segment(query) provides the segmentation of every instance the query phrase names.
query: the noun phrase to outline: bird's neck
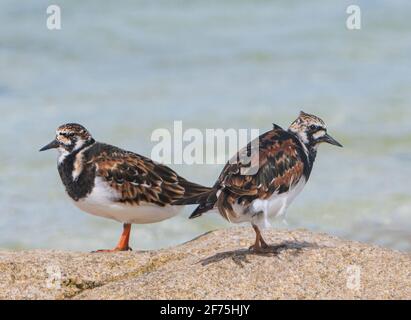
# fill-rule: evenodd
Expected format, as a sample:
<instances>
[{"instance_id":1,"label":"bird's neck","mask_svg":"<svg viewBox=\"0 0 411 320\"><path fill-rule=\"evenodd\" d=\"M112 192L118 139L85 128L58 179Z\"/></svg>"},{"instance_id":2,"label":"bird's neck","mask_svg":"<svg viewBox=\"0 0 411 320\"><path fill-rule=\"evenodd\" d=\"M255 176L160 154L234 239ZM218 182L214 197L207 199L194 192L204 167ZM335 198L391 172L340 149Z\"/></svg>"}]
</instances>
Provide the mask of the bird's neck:
<instances>
[{"instance_id":1,"label":"bird's neck","mask_svg":"<svg viewBox=\"0 0 411 320\"><path fill-rule=\"evenodd\" d=\"M65 155L63 158L61 155L58 163L58 172L69 196L76 201L86 196L92 189L94 182L94 174L92 170L88 170L84 157L83 152L94 144L94 140L88 141L79 148Z\"/></svg>"},{"instance_id":2,"label":"bird's neck","mask_svg":"<svg viewBox=\"0 0 411 320\"><path fill-rule=\"evenodd\" d=\"M309 146L308 149L308 156L311 166L313 166L317 153L317 147L315 146Z\"/></svg>"},{"instance_id":3,"label":"bird's neck","mask_svg":"<svg viewBox=\"0 0 411 320\"><path fill-rule=\"evenodd\" d=\"M305 164L305 174L307 181L311 173L317 153L317 147L318 145L312 142L312 141L306 134L303 136L289 129L288 131L294 135L298 140L299 141L303 151L304 151L304 158L303 160Z\"/></svg>"},{"instance_id":4,"label":"bird's neck","mask_svg":"<svg viewBox=\"0 0 411 320\"><path fill-rule=\"evenodd\" d=\"M315 160L317 153L317 148L309 145L304 145L306 149L305 154L306 154L305 167L304 173L306 177L307 182L311 174Z\"/></svg>"}]
</instances>

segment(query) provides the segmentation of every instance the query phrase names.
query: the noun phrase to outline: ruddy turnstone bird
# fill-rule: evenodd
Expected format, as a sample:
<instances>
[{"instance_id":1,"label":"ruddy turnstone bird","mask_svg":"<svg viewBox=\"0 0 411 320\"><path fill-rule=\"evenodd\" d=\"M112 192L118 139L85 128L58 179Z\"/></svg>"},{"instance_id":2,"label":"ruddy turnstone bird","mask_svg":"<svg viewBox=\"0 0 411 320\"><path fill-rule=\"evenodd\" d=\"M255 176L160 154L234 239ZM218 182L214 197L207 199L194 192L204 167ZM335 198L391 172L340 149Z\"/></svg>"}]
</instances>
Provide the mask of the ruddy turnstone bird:
<instances>
[{"instance_id":1,"label":"ruddy turnstone bird","mask_svg":"<svg viewBox=\"0 0 411 320\"><path fill-rule=\"evenodd\" d=\"M178 204L200 204L189 218L195 218L210 210L216 209L227 220L234 223L251 222L256 234L255 244L249 248L258 252L268 247L261 234L260 229L270 226L268 218L284 215L288 206L302 190L310 176L317 153L317 147L323 142L342 147L340 143L333 139L327 132L327 128L324 122L316 116L301 112L299 116L286 131L279 126L274 124L274 128L259 137L258 144L250 143L236 154L235 161L230 161L224 168L213 188L208 192L192 198L177 200ZM258 152L251 153L251 161L244 165L241 161L245 153L249 154L254 145L258 146ZM254 174L247 175L247 171Z\"/></svg>"},{"instance_id":2,"label":"ruddy turnstone bird","mask_svg":"<svg viewBox=\"0 0 411 320\"><path fill-rule=\"evenodd\" d=\"M69 123L58 127L55 139L39 150L58 149L58 171L67 193L77 207L86 212L95 215L116 220L123 223L123 232L115 250L97 250L106 252L131 250L129 246L129 240L131 224L143 224L159 222L177 215L183 207L171 204L176 200L199 195L211 189L188 181L166 166L156 163L150 159L132 152L124 150L114 146L95 141L87 129L78 124Z\"/></svg>"}]
</instances>

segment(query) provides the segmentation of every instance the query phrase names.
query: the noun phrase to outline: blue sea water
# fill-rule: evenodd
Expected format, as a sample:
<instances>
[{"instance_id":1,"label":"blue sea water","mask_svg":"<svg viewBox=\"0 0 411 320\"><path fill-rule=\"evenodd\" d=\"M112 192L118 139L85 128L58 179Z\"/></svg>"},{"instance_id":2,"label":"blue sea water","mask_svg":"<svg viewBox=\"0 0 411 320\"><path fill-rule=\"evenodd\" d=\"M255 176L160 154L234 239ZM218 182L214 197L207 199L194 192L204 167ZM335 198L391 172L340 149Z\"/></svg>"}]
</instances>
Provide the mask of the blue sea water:
<instances>
[{"instance_id":1,"label":"blue sea water","mask_svg":"<svg viewBox=\"0 0 411 320\"><path fill-rule=\"evenodd\" d=\"M121 230L121 224L83 213L72 205L65 194L56 169L56 153L38 153L39 148L51 140L58 125L74 121L84 124L98 140L114 144L149 156L154 145L149 139L156 128L172 128L174 120L181 120L186 128L256 128L269 131L272 121L285 127L303 110L321 116L327 123L331 134L345 145L344 149L321 145L311 178L305 189L288 211L288 227L278 220L273 226L280 228L305 228L411 252L411 19L411 2L404 0L356 1L362 12L362 30L351 31L346 28L346 9L351 1L247 1L243 0L179 1L27 1L1 0L0 5L0 215L0 247L17 249L30 248L55 248L87 251L99 248L110 248L115 244ZM191 207L180 216L157 224L134 227L131 246L135 249L150 249L175 245L212 229L231 227L214 213L195 220L187 220ZM208 185L212 184L222 169L221 165L173 166L183 176ZM46 7L51 4L60 5L62 13L62 30L51 31L46 28Z\"/></svg>"}]
</instances>

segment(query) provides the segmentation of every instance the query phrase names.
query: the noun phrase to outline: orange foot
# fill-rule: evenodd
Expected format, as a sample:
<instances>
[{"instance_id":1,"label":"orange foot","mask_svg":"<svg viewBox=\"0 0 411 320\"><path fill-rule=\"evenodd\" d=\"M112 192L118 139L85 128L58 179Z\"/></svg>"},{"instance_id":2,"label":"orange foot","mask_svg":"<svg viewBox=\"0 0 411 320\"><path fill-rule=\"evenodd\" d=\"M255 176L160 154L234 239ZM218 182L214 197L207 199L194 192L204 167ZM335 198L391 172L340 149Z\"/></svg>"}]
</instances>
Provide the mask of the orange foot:
<instances>
[{"instance_id":1,"label":"orange foot","mask_svg":"<svg viewBox=\"0 0 411 320\"><path fill-rule=\"evenodd\" d=\"M111 249L93 251L92 253L103 252L109 253L123 251L132 251L132 250L129 246L129 239L131 228L131 224L124 224L123 227L123 232L117 245L116 248L109 250Z\"/></svg>"},{"instance_id":2,"label":"orange foot","mask_svg":"<svg viewBox=\"0 0 411 320\"><path fill-rule=\"evenodd\" d=\"M132 248L128 247L124 248L117 248L117 247L113 249L104 249L93 251L91 252L94 253L109 253L125 251L132 251Z\"/></svg>"}]
</instances>

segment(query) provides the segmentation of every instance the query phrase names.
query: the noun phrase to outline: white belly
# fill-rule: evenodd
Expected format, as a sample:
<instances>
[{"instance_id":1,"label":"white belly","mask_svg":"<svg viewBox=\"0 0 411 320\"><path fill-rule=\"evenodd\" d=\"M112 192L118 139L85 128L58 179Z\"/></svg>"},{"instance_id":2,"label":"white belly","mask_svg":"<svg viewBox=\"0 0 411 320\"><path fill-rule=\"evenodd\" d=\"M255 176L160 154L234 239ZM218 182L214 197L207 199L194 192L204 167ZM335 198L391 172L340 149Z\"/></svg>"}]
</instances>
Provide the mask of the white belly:
<instances>
[{"instance_id":1,"label":"white belly","mask_svg":"<svg viewBox=\"0 0 411 320\"><path fill-rule=\"evenodd\" d=\"M119 194L108 186L101 178L96 178L95 182L95 186L92 192L85 198L73 203L80 209L86 212L94 215L112 219L124 223L128 223L143 224L159 222L172 217L182 212L183 206L169 206L161 207L153 204L145 203L138 205L134 205L118 202Z\"/></svg>"},{"instance_id":2,"label":"white belly","mask_svg":"<svg viewBox=\"0 0 411 320\"><path fill-rule=\"evenodd\" d=\"M269 199L257 199L253 201L249 207L249 210L245 210L246 208L237 204L234 206L234 210L237 214L237 218L233 219L233 223L250 222L262 228L270 227L269 218L280 217L286 215L286 210L295 198L302 190L306 183L305 179L302 177L298 184L292 189L289 192L280 194L274 193Z\"/></svg>"}]
</instances>

